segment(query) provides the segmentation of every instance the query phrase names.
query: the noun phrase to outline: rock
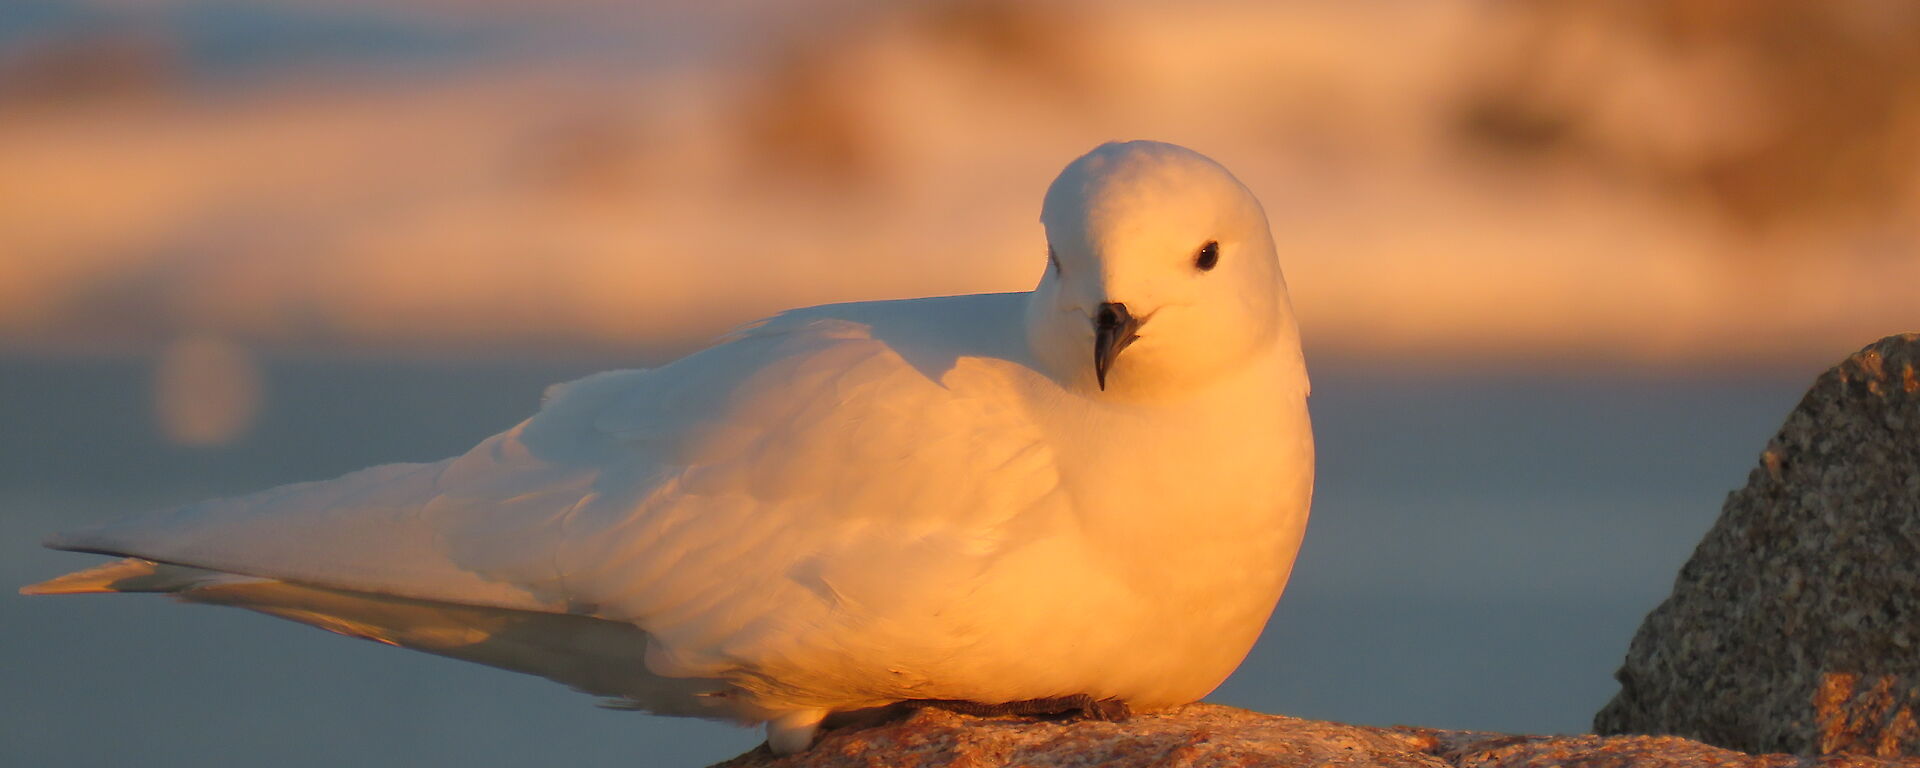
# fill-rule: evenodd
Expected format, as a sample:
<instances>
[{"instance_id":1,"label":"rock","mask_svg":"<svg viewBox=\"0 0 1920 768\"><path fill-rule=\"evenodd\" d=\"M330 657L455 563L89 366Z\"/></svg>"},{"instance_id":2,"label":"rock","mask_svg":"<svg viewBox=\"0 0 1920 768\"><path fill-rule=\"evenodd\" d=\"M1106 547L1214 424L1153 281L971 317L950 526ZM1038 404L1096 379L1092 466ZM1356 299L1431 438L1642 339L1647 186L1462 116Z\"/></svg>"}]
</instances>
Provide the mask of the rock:
<instances>
[{"instance_id":1,"label":"rock","mask_svg":"<svg viewBox=\"0 0 1920 768\"><path fill-rule=\"evenodd\" d=\"M1861 350L1819 378L1766 448L1745 487L1729 496L1720 517L1680 572L1671 596L1646 618L1617 676L1622 690L1595 717L1599 733L1673 733L1737 750L1825 754L1915 755L1920 752L1915 706L1920 695L1920 489L1920 333L1889 337Z\"/></svg>"},{"instance_id":2,"label":"rock","mask_svg":"<svg viewBox=\"0 0 1920 768\"><path fill-rule=\"evenodd\" d=\"M1123 723L971 717L928 708L873 728L828 730L809 751L784 757L773 757L764 746L713 768L988 768L992 766L1100 766L1104 768L1150 768L1360 766L1440 768L1605 767L1638 766L1769 768L1806 765L1804 760L1786 755L1751 756L1675 737L1526 736L1408 728L1372 728L1262 714L1218 705L1196 704L1168 712L1138 715ZM1820 761L1821 768L1864 768L1920 763L1864 757L1835 757Z\"/></svg>"}]
</instances>

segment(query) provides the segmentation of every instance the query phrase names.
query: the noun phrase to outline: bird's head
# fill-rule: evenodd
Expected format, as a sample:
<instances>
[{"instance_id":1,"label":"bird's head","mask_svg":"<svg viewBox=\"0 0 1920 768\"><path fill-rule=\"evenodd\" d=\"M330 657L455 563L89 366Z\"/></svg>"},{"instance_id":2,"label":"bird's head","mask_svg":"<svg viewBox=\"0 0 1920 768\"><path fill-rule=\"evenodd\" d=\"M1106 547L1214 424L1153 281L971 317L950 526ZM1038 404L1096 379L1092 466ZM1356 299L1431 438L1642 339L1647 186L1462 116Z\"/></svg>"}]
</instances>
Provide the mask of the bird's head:
<instances>
[{"instance_id":1,"label":"bird's head","mask_svg":"<svg viewBox=\"0 0 1920 768\"><path fill-rule=\"evenodd\" d=\"M1250 191L1220 164L1187 148L1147 140L1101 145L1068 165L1048 188L1041 216L1048 242L1048 263L1028 307L1028 336L1038 362L1067 387L1101 392L1110 397L1155 398L1198 389L1283 344L1297 356L1297 333L1265 213Z\"/></svg>"}]
</instances>

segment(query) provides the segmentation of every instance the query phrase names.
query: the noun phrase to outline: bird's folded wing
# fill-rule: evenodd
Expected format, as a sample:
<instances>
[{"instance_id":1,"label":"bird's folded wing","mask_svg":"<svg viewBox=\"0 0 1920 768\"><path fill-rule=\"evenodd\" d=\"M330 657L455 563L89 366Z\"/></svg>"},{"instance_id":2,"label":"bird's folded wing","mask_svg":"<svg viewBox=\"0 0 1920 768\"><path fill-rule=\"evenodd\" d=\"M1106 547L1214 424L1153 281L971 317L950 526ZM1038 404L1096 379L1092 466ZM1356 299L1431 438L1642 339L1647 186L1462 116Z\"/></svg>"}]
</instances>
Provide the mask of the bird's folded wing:
<instances>
[{"instance_id":1,"label":"bird's folded wing","mask_svg":"<svg viewBox=\"0 0 1920 768\"><path fill-rule=\"evenodd\" d=\"M1020 403L992 380L1000 372L959 358L941 372L915 365L861 322L821 318L774 323L658 370L607 372L553 388L539 414L456 458L436 463L381 466L337 478L179 508L56 537L50 547L119 554L287 581L442 602L589 615L635 622L658 638L659 666L702 675L777 647L789 653L836 623L864 623L880 631L907 615L923 616L1014 543L1063 507L1051 454Z\"/></svg>"}]
</instances>

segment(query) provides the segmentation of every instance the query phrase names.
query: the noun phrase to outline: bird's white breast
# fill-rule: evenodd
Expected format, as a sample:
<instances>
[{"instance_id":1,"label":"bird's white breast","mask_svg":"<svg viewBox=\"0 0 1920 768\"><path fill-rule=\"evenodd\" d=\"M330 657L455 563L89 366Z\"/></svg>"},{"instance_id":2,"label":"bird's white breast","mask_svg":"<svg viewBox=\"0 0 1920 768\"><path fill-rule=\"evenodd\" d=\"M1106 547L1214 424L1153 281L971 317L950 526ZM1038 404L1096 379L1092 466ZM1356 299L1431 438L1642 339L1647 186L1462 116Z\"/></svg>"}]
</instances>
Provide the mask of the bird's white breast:
<instances>
[{"instance_id":1,"label":"bird's white breast","mask_svg":"<svg viewBox=\"0 0 1920 768\"><path fill-rule=\"evenodd\" d=\"M952 593L925 604L929 649L881 649L843 663L871 668L842 670L847 678L902 681L897 697L1007 701L1087 693L1152 708L1194 701L1212 690L1238 665L1260 632L1286 581L1305 528L1311 487L1313 451L1302 380L1278 361L1258 364L1201 398L1173 407L1155 407L1057 399L1041 394L1030 410L1047 439L1075 447L1054 452L1061 481L1052 503L1013 522L1003 536L1019 540L969 584L952 584Z\"/></svg>"}]
</instances>

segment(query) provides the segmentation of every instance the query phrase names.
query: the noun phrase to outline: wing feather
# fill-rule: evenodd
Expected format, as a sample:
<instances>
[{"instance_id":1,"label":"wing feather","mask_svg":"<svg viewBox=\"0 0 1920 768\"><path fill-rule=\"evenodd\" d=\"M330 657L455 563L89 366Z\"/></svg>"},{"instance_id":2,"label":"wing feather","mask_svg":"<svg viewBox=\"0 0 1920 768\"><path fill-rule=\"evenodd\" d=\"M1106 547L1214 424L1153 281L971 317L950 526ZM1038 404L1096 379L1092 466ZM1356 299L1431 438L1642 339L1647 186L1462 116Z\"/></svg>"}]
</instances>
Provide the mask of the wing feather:
<instances>
[{"instance_id":1,"label":"wing feather","mask_svg":"<svg viewBox=\"0 0 1920 768\"><path fill-rule=\"evenodd\" d=\"M705 677L819 662L817 657L915 647L898 636L909 629L923 639L955 591L1013 546L1012 521L1060 509L1059 481L1046 440L1001 379L1017 309L1006 294L819 308L779 317L662 369L608 372L551 388L540 413L457 458L431 464L402 464L172 510L57 537L50 546L125 555L336 589L514 610L586 614L636 623L654 638L647 662L662 674ZM965 627L954 625L951 644L965 643Z\"/></svg>"}]
</instances>

